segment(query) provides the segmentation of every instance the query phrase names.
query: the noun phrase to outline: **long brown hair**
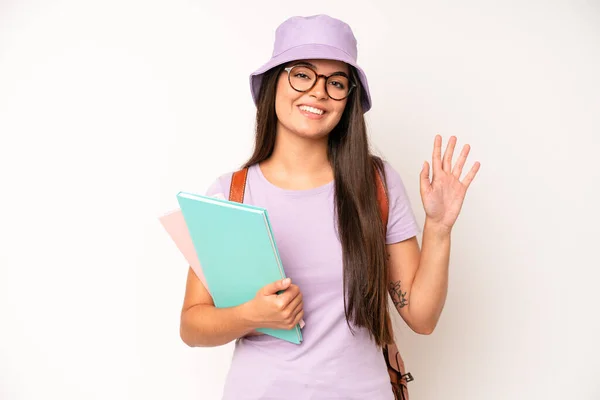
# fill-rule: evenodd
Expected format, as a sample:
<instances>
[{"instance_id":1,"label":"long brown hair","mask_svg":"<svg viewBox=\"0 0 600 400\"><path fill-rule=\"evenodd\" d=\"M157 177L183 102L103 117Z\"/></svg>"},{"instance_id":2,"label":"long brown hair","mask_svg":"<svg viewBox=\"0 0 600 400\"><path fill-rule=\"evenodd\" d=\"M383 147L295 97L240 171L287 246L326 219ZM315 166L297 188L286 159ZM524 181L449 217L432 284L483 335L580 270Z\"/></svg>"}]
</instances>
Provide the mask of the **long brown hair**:
<instances>
[{"instance_id":1,"label":"long brown hair","mask_svg":"<svg viewBox=\"0 0 600 400\"><path fill-rule=\"evenodd\" d=\"M346 320L352 332L351 322L356 326L366 328L373 339L380 346L393 340L391 327L388 323L388 278L387 255L385 244L385 228L382 222L377 200L374 165L385 176L382 159L371 154L368 140L361 101L363 94L356 70L350 66L350 75L357 86L349 97L344 111L339 123L330 133L328 139L328 157L334 171L336 215L343 255L344 299ZM263 77L257 104L255 145L253 154L243 167L248 167L265 160L271 156L275 145L277 119L275 108L277 81L285 66L280 66L267 71Z\"/></svg>"}]
</instances>

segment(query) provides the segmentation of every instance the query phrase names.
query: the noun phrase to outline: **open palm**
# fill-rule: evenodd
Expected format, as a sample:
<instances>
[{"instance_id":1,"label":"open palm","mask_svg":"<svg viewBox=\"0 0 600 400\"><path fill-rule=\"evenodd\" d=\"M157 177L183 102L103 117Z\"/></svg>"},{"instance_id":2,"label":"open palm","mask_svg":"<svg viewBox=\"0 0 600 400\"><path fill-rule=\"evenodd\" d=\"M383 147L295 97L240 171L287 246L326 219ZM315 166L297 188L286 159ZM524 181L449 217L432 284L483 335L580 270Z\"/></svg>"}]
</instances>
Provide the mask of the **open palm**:
<instances>
[{"instance_id":1,"label":"open palm","mask_svg":"<svg viewBox=\"0 0 600 400\"><path fill-rule=\"evenodd\" d=\"M425 161L420 177L420 190L423 206L427 217L430 221L450 230L458 218L468 188L475 177L480 167L480 163L476 162L461 182L460 177L470 149L468 144L464 146L453 168L452 159L457 140L455 136L450 137L443 159L441 154L442 140L441 135L435 135L432 162L432 175L430 180L430 168L429 163Z\"/></svg>"}]
</instances>

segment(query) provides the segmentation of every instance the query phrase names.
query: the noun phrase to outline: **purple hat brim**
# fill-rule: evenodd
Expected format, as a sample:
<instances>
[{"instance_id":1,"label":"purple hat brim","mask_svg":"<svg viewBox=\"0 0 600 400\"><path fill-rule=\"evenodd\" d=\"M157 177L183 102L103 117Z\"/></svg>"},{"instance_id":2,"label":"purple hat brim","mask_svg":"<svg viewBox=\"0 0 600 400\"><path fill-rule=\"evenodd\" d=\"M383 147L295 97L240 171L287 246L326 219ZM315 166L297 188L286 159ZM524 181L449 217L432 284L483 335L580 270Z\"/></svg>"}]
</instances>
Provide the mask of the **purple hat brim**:
<instances>
[{"instance_id":1,"label":"purple hat brim","mask_svg":"<svg viewBox=\"0 0 600 400\"><path fill-rule=\"evenodd\" d=\"M363 88L363 100L362 98L363 110L366 113L371 107L371 98L367 78L363 70L359 67L351 56L345 52L337 48L331 46L320 44L308 44L294 47L273 57L264 65L250 75L250 83L252 95L255 104L257 104L262 78L264 73L272 68L286 63L291 61L313 59L322 59L342 61L356 68Z\"/></svg>"}]
</instances>

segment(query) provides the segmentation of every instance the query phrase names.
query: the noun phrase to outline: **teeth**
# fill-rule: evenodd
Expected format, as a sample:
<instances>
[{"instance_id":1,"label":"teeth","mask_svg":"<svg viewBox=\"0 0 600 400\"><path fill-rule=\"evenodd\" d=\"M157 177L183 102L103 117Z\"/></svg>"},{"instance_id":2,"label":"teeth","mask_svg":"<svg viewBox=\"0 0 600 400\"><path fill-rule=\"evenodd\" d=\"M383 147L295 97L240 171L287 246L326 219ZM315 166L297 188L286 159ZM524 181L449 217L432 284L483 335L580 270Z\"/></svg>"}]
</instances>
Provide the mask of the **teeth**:
<instances>
[{"instance_id":1,"label":"teeth","mask_svg":"<svg viewBox=\"0 0 600 400\"><path fill-rule=\"evenodd\" d=\"M307 106L301 106L300 109L306 111L319 115L321 115L325 112L323 110L319 110L319 109Z\"/></svg>"}]
</instances>

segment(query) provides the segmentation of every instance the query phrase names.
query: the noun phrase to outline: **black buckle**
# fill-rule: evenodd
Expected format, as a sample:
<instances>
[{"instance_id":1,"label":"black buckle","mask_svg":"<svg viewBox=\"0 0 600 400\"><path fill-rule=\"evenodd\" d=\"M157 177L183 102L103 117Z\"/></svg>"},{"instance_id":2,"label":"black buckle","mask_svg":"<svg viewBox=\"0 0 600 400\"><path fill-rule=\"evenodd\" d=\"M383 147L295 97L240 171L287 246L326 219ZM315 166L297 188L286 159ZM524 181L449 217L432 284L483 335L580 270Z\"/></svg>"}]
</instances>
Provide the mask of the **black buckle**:
<instances>
[{"instance_id":1,"label":"black buckle","mask_svg":"<svg viewBox=\"0 0 600 400\"><path fill-rule=\"evenodd\" d=\"M414 379L410 372L405 373L407 374L401 375L401 378L405 378L407 383L413 381Z\"/></svg>"}]
</instances>

